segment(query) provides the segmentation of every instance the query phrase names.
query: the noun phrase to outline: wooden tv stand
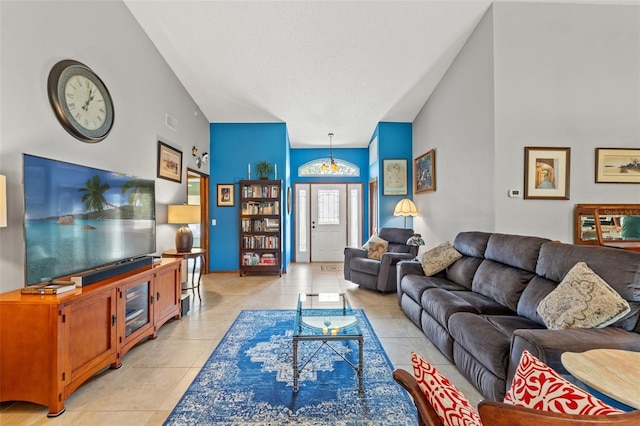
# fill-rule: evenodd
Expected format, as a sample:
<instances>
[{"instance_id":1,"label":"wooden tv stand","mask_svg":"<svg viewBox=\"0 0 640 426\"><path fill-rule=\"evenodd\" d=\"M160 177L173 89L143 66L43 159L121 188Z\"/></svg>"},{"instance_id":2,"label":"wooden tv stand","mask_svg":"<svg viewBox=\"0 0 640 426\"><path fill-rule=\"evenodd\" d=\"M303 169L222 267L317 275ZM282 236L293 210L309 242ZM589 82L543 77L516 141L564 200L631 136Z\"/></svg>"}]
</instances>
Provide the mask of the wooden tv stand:
<instances>
[{"instance_id":1,"label":"wooden tv stand","mask_svg":"<svg viewBox=\"0 0 640 426\"><path fill-rule=\"evenodd\" d=\"M181 260L163 259L162 262L126 273L60 295L22 295L20 289L0 294L0 401L25 401L48 406L48 417L56 417L65 411L64 400L94 374L107 367L116 368L121 366L123 356L135 345L146 338L156 338L159 327L172 318L180 318L181 274Z\"/></svg>"}]
</instances>

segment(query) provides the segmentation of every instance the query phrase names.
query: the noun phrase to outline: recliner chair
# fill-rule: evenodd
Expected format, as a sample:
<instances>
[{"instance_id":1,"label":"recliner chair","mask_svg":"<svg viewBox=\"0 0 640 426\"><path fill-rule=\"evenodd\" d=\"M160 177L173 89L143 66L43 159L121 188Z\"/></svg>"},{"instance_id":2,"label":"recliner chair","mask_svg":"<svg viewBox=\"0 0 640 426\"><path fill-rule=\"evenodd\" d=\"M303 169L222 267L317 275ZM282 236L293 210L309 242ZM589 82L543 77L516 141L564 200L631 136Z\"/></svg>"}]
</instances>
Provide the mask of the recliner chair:
<instances>
[{"instance_id":1,"label":"recliner chair","mask_svg":"<svg viewBox=\"0 0 640 426\"><path fill-rule=\"evenodd\" d=\"M414 234L413 229L399 228L381 228L377 236L389 242L389 247L379 260L368 258L366 249L354 247L346 247L344 251L344 278L365 288L382 292L397 292L396 264L401 260L409 260L415 258L418 252L418 246L406 245L407 240Z\"/></svg>"}]
</instances>

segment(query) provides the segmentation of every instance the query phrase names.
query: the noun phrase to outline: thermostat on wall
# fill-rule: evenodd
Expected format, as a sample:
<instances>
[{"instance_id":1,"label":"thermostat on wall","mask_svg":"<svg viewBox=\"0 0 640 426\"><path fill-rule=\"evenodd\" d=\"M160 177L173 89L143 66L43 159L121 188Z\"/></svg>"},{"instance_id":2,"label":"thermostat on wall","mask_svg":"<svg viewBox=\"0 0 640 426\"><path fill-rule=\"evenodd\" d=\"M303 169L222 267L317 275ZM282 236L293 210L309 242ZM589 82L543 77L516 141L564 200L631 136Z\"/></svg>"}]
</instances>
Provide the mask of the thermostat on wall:
<instances>
[{"instance_id":1,"label":"thermostat on wall","mask_svg":"<svg viewBox=\"0 0 640 426\"><path fill-rule=\"evenodd\" d=\"M508 190L508 197L513 198L521 198L522 196L522 191L518 189L512 189Z\"/></svg>"}]
</instances>

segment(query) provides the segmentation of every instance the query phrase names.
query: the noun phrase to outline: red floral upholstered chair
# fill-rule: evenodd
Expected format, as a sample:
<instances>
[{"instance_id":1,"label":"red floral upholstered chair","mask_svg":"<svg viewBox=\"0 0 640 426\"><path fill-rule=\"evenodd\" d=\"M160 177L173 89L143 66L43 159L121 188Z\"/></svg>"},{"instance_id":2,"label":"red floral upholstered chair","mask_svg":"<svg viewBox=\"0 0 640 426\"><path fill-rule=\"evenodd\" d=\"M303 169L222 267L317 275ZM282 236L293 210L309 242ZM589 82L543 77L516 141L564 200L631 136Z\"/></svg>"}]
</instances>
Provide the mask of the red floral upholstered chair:
<instances>
[{"instance_id":1,"label":"red floral upholstered chair","mask_svg":"<svg viewBox=\"0 0 640 426\"><path fill-rule=\"evenodd\" d=\"M476 410L458 389L453 385L434 367L418 355L412 354L413 375L406 371L398 369L393 372L394 379L407 390L414 401L417 411L420 425L433 426L473 425L496 426L509 426L614 425L623 426L640 425L640 410L624 413L602 402L581 389L568 382L525 350L513 381L504 402L482 401Z\"/></svg>"}]
</instances>

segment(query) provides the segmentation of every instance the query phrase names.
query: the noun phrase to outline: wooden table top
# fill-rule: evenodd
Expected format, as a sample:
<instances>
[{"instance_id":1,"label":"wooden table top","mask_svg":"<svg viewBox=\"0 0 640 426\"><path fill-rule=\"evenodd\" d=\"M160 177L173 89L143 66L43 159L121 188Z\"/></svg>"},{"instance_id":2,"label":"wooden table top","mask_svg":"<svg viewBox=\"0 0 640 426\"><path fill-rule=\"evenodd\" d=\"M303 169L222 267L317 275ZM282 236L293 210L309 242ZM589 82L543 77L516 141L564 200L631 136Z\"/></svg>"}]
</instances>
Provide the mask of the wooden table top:
<instances>
[{"instance_id":1,"label":"wooden table top","mask_svg":"<svg viewBox=\"0 0 640 426\"><path fill-rule=\"evenodd\" d=\"M162 252L162 256L172 257L176 257L191 258L201 256L205 254L205 250L201 248L194 248L189 252L179 252L175 249L166 250Z\"/></svg>"},{"instance_id":2,"label":"wooden table top","mask_svg":"<svg viewBox=\"0 0 640 426\"><path fill-rule=\"evenodd\" d=\"M564 366L574 377L596 390L612 398L629 406L640 409L640 352L636 352L613 349L596 349L580 353L566 352L561 355L561 361Z\"/></svg>"}]
</instances>

